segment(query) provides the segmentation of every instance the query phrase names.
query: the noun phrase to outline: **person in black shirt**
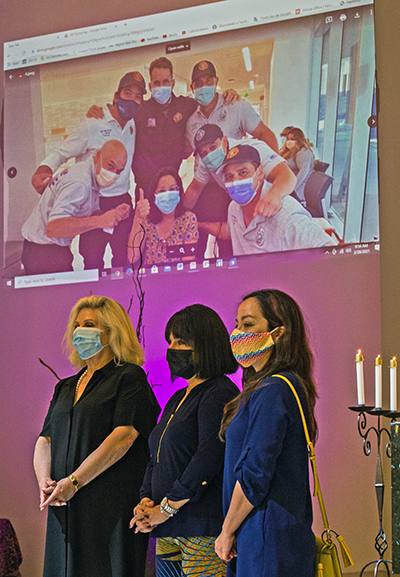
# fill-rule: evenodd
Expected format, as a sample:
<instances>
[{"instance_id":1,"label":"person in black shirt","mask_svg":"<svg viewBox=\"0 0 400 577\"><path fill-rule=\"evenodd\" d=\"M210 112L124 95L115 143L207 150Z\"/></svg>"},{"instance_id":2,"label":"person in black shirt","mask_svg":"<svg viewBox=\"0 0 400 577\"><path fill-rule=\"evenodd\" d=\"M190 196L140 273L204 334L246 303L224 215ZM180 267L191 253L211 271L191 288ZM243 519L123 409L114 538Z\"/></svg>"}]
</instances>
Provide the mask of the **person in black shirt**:
<instances>
[{"instance_id":1,"label":"person in black shirt","mask_svg":"<svg viewBox=\"0 0 400 577\"><path fill-rule=\"evenodd\" d=\"M173 92L175 81L173 77L173 69L171 61L162 56L150 64L150 82L151 98L145 101L135 118L136 130L136 141L132 167L137 187L143 189L145 198L148 198L148 186L153 175L162 167L169 166L179 170L182 160L190 155L192 151L186 140L186 123L188 119L196 109L198 105L194 98L183 96L176 96Z\"/></svg>"},{"instance_id":2,"label":"person in black shirt","mask_svg":"<svg viewBox=\"0 0 400 577\"><path fill-rule=\"evenodd\" d=\"M172 375L184 378L188 386L177 391L168 402L158 424L149 438L149 445L152 456L147 468L141 491L141 501L135 508L131 526L136 525L136 531L150 532L158 537L156 551L157 576L188 575L195 577L204 575L225 576L226 565L218 559L214 551L214 542L222 522L221 486L223 469L224 444L217 438L224 406L237 395L238 389L226 375L236 371L237 365L231 351L228 332L218 314L200 303L186 307L173 315L166 325L165 338L169 344L167 359Z\"/></svg>"},{"instance_id":3,"label":"person in black shirt","mask_svg":"<svg viewBox=\"0 0 400 577\"><path fill-rule=\"evenodd\" d=\"M147 545L146 535L134 535L128 528L131 510L139 498L139 490L149 457L148 437L157 420L160 408L143 370L144 356L131 322L124 308L110 298L99 296L81 298L72 309L65 338L71 364L82 369L75 375L61 380L56 386L46 419L35 448L34 465L40 492L40 509L48 508L44 577L87 577L91 575L105 577L144 577Z\"/></svg>"}]
</instances>

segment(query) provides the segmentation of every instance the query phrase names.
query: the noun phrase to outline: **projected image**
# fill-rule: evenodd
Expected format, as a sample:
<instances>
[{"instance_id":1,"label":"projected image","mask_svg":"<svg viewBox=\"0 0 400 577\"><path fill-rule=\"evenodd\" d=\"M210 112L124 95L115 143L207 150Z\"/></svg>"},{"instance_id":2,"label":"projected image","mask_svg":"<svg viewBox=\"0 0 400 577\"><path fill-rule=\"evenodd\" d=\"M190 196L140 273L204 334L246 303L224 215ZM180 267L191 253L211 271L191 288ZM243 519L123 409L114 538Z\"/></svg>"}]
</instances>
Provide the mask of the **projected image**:
<instances>
[{"instance_id":1,"label":"projected image","mask_svg":"<svg viewBox=\"0 0 400 577\"><path fill-rule=\"evenodd\" d=\"M357 10L323 14L194 37L183 42L166 42L93 56L46 63L5 76L5 178L4 277L112 268L149 267L274 252L327 247L339 244L378 241L378 200L374 75L373 18L370 5Z\"/></svg>"}]
</instances>

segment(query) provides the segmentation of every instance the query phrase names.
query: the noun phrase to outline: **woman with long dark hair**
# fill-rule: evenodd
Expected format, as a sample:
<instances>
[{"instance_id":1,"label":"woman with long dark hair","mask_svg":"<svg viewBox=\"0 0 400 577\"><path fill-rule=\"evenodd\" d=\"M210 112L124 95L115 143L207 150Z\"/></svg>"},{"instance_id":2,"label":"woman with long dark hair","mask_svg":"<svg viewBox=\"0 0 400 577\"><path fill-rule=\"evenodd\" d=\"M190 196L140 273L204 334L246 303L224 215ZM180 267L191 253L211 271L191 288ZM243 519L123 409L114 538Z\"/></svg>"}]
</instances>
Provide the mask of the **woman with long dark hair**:
<instances>
[{"instance_id":1,"label":"woman with long dark hair","mask_svg":"<svg viewBox=\"0 0 400 577\"><path fill-rule=\"evenodd\" d=\"M152 531L152 535L157 537L156 560L158 577L173 577L178 575L226 577L226 564L219 559L214 550L215 540L221 529L223 519L222 504L222 488L224 445L218 437L224 406L238 394L238 389L226 375L237 371L237 364L231 350L228 333L219 315L209 307L196 303L179 311L169 319L165 331L165 337L168 344L167 359L172 375L181 377L187 381L187 386L177 391L167 403L159 422L152 432L149 442L151 457L141 490L141 501L135 508L131 526L136 525L136 531Z\"/></svg>"},{"instance_id":2,"label":"woman with long dark hair","mask_svg":"<svg viewBox=\"0 0 400 577\"><path fill-rule=\"evenodd\" d=\"M144 197L144 193L140 189L140 195L135 208L135 215L129 242L128 257L131 262L138 260L140 253L140 246L143 246L142 252L144 265L152 265L160 263L176 262L182 260L194 260L195 245L198 240L198 226L197 219L194 213L184 210L183 201L184 194L182 180L174 167L163 167L155 174L150 182L148 199Z\"/></svg>"},{"instance_id":3,"label":"woman with long dark hair","mask_svg":"<svg viewBox=\"0 0 400 577\"><path fill-rule=\"evenodd\" d=\"M313 573L315 539L312 530L312 510L309 486L308 453L299 407L289 385L277 375L285 376L292 383L298 394L307 420L311 439L315 440L317 429L314 413L314 408L317 395L312 375L313 357L309 346L302 314L298 305L289 295L277 290L260 290L245 296L238 309L236 327L231 336L232 351L243 368L243 391L225 407L220 434L226 441L224 480L224 505L225 519L222 531L216 542L216 551L221 558L236 564L236 577L258 576L264 577L311 577Z\"/></svg>"}]
</instances>

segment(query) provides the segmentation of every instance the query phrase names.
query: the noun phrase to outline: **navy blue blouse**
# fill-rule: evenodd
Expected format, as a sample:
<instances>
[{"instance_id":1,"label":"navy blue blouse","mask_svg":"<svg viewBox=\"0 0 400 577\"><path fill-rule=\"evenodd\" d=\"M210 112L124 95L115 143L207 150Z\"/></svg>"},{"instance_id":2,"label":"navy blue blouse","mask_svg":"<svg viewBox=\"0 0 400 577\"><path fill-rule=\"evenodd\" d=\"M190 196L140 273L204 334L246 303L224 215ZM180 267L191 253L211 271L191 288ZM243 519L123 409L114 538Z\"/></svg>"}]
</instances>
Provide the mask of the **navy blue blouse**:
<instances>
[{"instance_id":1,"label":"navy blue blouse","mask_svg":"<svg viewBox=\"0 0 400 577\"><path fill-rule=\"evenodd\" d=\"M237 577L247 577L251 575L262 577L312 577L313 573L315 539L311 529L312 521L312 508L309 484L309 469L307 448L304 431L297 402L287 383L278 377L271 377L264 381L239 410L226 431L226 448L223 497L225 515L228 509L235 484L239 482L246 497L254 507L237 532ZM293 384L300 398L306 416L308 413L304 390L293 374L283 373Z\"/></svg>"},{"instance_id":2,"label":"navy blue blouse","mask_svg":"<svg viewBox=\"0 0 400 577\"><path fill-rule=\"evenodd\" d=\"M151 536L163 537L216 536L220 532L223 518L222 509L222 484L224 451L225 447L218 437L224 406L238 394L239 390L227 376L210 379L194 387L177 411L178 406L186 392L186 388L177 391L168 402L158 424L153 430L149 438L151 457L140 493L141 498L149 497L158 505L165 496L172 501L190 499L176 515L152 531Z\"/></svg>"}]
</instances>

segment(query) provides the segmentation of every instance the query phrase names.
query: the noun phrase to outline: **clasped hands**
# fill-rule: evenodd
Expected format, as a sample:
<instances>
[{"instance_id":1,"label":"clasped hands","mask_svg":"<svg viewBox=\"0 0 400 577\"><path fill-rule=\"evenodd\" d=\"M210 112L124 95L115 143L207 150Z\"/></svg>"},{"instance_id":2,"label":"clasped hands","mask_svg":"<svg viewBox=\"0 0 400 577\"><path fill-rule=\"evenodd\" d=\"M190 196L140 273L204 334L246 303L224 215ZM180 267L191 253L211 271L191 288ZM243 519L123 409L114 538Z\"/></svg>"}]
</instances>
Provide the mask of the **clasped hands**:
<instances>
[{"instance_id":1,"label":"clasped hands","mask_svg":"<svg viewBox=\"0 0 400 577\"><path fill-rule=\"evenodd\" d=\"M134 515L129 524L129 528L134 528L135 533L141 532L144 533L150 532L158 525L168 520L168 517L160 511L160 505L155 506L154 502L148 498L143 498L138 505L134 508L133 513Z\"/></svg>"},{"instance_id":2,"label":"clasped hands","mask_svg":"<svg viewBox=\"0 0 400 577\"><path fill-rule=\"evenodd\" d=\"M40 510L42 510L48 506L65 506L67 501L71 499L77 491L76 487L71 483L70 479L66 477L57 482L49 478L45 478L40 484Z\"/></svg>"}]
</instances>

